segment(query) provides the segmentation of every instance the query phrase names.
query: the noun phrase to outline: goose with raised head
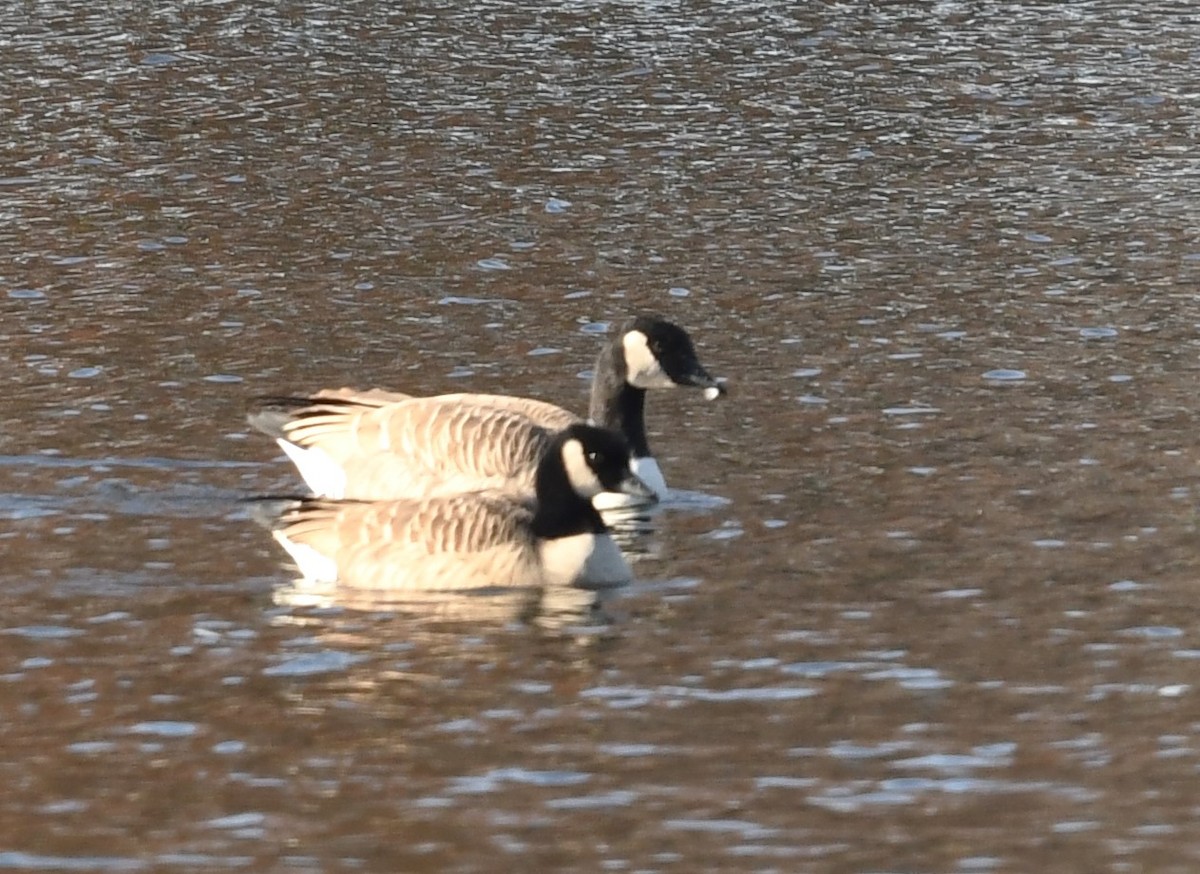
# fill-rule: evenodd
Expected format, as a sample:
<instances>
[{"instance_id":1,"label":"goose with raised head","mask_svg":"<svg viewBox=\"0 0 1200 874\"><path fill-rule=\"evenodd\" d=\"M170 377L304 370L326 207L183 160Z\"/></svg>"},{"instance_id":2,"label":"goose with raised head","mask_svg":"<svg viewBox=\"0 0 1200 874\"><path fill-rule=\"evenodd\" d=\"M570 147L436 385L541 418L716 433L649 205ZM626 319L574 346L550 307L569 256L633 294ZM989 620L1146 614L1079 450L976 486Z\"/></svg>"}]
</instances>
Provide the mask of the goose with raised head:
<instances>
[{"instance_id":1,"label":"goose with raised head","mask_svg":"<svg viewBox=\"0 0 1200 874\"><path fill-rule=\"evenodd\" d=\"M628 581L633 575L591 501L598 494L611 491L644 497L651 491L631 470L628 444L616 432L577 423L558 433L537 464L533 501L507 491L481 491L453 495L372 502L308 499L286 502L271 524L273 535L308 579L363 589L394 591L459 591L497 586L617 585Z\"/></svg>"},{"instance_id":2,"label":"goose with raised head","mask_svg":"<svg viewBox=\"0 0 1200 874\"><path fill-rule=\"evenodd\" d=\"M332 389L301 397L263 397L247 417L253 426L275 438L315 494L326 497L369 500L500 487L531 494L536 466L554 432L580 420L576 414L546 401L505 395L464 393L419 397L381 390ZM601 349L594 368L588 421L620 432L632 449L634 472L652 488L655 500L666 493L666 483L649 447L644 413L646 391L682 386L700 388L710 400L725 394L725 387L705 370L685 329L658 317L640 316L627 321ZM605 493L596 502L603 508L648 501Z\"/></svg>"}]
</instances>

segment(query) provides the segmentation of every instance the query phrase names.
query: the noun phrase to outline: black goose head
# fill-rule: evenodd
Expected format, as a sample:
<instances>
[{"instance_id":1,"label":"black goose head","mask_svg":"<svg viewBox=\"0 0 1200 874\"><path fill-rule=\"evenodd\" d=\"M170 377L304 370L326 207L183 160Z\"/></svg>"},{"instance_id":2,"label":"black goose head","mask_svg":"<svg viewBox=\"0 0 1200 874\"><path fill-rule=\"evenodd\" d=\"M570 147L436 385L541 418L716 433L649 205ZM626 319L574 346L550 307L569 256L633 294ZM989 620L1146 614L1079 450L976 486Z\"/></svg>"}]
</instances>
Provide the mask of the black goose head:
<instances>
[{"instance_id":1,"label":"black goose head","mask_svg":"<svg viewBox=\"0 0 1200 874\"><path fill-rule=\"evenodd\" d=\"M641 315L624 324L616 339L616 356L624 366L624 378L629 385L641 389L671 388L677 386L704 388L706 397L715 398L727 393L724 385L711 376L700 363L690 336L682 327L656 316Z\"/></svg>"},{"instance_id":2,"label":"black goose head","mask_svg":"<svg viewBox=\"0 0 1200 874\"><path fill-rule=\"evenodd\" d=\"M641 498L652 498L656 495L651 488L631 471L631 450L623 437L611 430L588 425L577 424L569 427L560 434L551 448L552 453L556 451L570 487L579 497L588 500L601 492L618 492Z\"/></svg>"}]
</instances>

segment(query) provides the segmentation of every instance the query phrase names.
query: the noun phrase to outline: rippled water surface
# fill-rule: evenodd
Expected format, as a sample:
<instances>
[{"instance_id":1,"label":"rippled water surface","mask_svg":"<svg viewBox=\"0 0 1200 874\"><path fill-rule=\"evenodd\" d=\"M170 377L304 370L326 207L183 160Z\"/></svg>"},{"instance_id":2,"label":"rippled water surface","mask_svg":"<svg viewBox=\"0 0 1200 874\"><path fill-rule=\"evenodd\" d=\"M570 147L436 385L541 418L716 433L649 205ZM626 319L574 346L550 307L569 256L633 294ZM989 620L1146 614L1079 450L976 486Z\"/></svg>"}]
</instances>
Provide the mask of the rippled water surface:
<instances>
[{"instance_id":1,"label":"rippled water surface","mask_svg":"<svg viewBox=\"0 0 1200 874\"><path fill-rule=\"evenodd\" d=\"M0 773L0 868L66 870L1193 872L1200 863L1200 637L1195 497L1200 255L1196 19L1190 4L1089 2L484 4L109 2L13 3L0 13L0 318L5 396L0 422ZM588 593L503 593L453 602L378 603L300 586L240 499L297 489L290 467L242 419L250 395L344 384L533 394L583 410L589 366L610 324L648 308L684 324L732 396L711 405L688 393L651 397L652 441L680 500L658 517L632 588L595 604Z\"/></svg>"}]
</instances>

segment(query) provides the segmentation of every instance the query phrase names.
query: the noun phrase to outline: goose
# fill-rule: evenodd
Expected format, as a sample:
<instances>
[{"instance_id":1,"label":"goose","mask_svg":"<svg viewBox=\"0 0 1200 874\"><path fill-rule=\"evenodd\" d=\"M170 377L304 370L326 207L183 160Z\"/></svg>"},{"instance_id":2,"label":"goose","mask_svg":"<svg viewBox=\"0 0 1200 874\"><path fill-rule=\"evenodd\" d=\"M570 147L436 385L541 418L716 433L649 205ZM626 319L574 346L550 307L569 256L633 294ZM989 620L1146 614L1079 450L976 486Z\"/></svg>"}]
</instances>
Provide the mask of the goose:
<instances>
[{"instance_id":1,"label":"goose","mask_svg":"<svg viewBox=\"0 0 1200 874\"><path fill-rule=\"evenodd\" d=\"M590 500L599 493L613 490L645 498L650 488L631 471L629 446L618 433L588 425L573 424L556 435L536 467L535 500L498 490L373 502L310 498L286 502L271 523L273 537L293 559L306 579L358 589L394 592L463 591L493 587L556 586L583 583L599 587L627 583L633 575Z\"/></svg>"},{"instance_id":2,"label":"goose","mask_svg":"<svg viewBox=\"0 0 1200 874\"><path fill-rule=\"evenodd\" d=\"M576 414L543 400L494 394L459 393L420 397L378 389L359 391L341 387L301 397L260 397L247 417L252 426L275 438L316 496L368 500L501 487L531 495L537 462L556 431L581 420ZM689 334L680 326L656 316L637 316L627 321L602 348L594 366L588 421L619 432L631 446L634 472L652 488L653 499L603 493L595 501L601 509L650 503L664 496L668 487L646 439L644 411L646 391L680 386L702 388L707 399L723 396L727 389L700 364Z\"/></svg>"}]
</instances>

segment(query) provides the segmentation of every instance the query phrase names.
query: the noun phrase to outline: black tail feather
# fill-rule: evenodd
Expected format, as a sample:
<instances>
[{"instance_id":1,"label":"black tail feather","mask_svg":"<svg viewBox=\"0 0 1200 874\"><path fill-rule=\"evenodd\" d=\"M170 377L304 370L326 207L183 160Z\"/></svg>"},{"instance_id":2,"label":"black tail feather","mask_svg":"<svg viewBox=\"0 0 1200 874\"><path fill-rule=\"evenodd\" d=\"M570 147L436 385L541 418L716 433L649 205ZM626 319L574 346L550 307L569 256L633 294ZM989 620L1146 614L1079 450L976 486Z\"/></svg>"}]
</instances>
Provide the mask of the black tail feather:
<instances>
[{"instance_id":1,"label":"black tail feather","mask_svg":"<svg viewBox=\"0 0 1200 874\"><path fill-rule=\"evenodd\" d=\"M247 514L256 523L269 530L273 530L277 527L281 517L293 509L303 504L311 496L285 496L273 495L271 496L257 496L245 498L240 502L247 506Z\"/></svg>"},{"instance_id":2,"label":"black tail feather","mask_svg":"<svg viewBox=\"0 0 1200 874\"><path fill-rule=\"evenodd\" d=\"M340 412L349 409L357 410L364 407L364 402L350 398L318 396L263 395L252 398L247 405L247 421L255 429L277 439L286 439L285 426L299 417L309 414L314 415ZM366 403L368 407L381 405L378 403Z\"/></svg>"}]
</instances>

